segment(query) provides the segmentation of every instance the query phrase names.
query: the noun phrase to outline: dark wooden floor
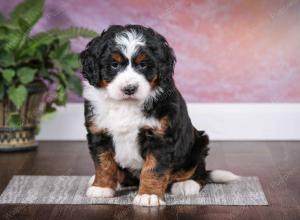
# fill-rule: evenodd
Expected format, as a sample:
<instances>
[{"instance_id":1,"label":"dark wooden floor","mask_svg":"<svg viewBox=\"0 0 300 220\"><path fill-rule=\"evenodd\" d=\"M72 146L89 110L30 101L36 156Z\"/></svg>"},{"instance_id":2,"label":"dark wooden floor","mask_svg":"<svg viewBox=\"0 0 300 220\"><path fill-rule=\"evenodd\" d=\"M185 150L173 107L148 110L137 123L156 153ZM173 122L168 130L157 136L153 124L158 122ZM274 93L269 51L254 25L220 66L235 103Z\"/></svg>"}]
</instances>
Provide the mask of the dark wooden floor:
<instances>
[{"instance_id":1,"label":"dark wooden floor","mask_svg":"<svg viewBox=\"0 0 300 220\"><path fill-rule=\"evenodd\" d=\"M169 206L161 208L151 207L153 208L115 205L0 205L0 219L116 219L120 220L129 219L222 219L273 219L300 219L300 142L212 142L210 154L208 158L208 168L213 169L220 168L229 170L244 176L259 176L264 190L270 205L268 206ZM33 152L13 153L4 153L0 154L0 193L4 190L10 179L14 175L91 175L93 172L93 167L85 142L41 142L38 151Z\"/></svg>"}]
</instances>

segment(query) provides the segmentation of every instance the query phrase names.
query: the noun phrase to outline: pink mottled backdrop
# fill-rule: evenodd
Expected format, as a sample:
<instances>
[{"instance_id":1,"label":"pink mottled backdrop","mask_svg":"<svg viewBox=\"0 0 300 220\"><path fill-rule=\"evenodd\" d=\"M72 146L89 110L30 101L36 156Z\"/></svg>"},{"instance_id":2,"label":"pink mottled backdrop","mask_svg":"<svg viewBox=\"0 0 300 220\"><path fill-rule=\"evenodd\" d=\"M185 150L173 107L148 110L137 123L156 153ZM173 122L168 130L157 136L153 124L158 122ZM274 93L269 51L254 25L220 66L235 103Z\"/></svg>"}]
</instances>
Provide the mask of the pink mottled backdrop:
<instances>
[{"instance_id":1,"label":"pink mottled backdrop","mask_svg":"<svg viewBox=\"0 0 300 220\"><path fill-rule=\"evenodd\" d=\"M121 1L80 0L47 0L44 18L38 23L35 32L55 27L84 26L100 32L110 24L140 24L152 27L164 35L175 50L178 60L175 73L176 82L180 90L188 101L199 102L300 102L300 0L205 0L175 1L170 0L146 1L135 0ZM7 15L18 0L0 0L0 10ZM74 49L79 51L84 48L86 41L81 39L74 42ZM71 101L78 101L78 98L72 96Z\"/></svg>"}]
</instances>

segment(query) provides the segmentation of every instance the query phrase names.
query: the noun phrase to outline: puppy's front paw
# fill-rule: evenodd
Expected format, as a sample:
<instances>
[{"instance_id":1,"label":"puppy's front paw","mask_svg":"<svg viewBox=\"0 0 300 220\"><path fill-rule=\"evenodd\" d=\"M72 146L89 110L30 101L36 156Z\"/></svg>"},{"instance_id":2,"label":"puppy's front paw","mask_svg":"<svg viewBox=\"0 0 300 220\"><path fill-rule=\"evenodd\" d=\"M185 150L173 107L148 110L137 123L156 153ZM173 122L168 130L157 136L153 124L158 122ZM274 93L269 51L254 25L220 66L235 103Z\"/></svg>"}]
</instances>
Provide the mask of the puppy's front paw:
<instances>
[{"instance_id":1,"label":"puppy's front paw","mask_svg":"<svg viewBox=\"0 0 300 220\"><path fill-rule=\"evenodd\" d=\"M102 198L106 198L113 197L115 193L116 192L112 189L107 187L100 187L94 186L90 186L87 191L86 194L87 197L93 198L97 197Z\"/></svg>"},{"instance_id":2,"label":"puppy's front paw","mask_svg":"<svg viewBox=\"0 0 300 220\"><path fill-rule=\"evenodd\" d=\"M134 199L133 202L134 205L145 206L153 206L166 205L166 203L156 195L154 194L148 195L150 194L143 194L141 195L137 194Z\"/></svg>"},{"instance_id":3,"label":"puppy's front paw","mask_svg":"<svg viewBox=\"0 0 300 220\"><path fill-rule=\"evenodd\" d=\"M88 185L91 186L93 185L95 179L95 175L91 176L91 177L88 182ZM118 182L115 190L121 190L122 189L122 185Z\"/></svg>"},{"instance_id":4,"label":"puppy's front paw","mask_svg":"<svg viewBox=\"0 0 300 220\"><path fill-rule=\"evenodd\" d=\"M184 196L194 195L199 193L201 187L200 184L193 180L185 180L187 181L182 181L173 183L172 187L171 188L171 193L175 195L186 195Z\"/></svg>"}]
</instances>

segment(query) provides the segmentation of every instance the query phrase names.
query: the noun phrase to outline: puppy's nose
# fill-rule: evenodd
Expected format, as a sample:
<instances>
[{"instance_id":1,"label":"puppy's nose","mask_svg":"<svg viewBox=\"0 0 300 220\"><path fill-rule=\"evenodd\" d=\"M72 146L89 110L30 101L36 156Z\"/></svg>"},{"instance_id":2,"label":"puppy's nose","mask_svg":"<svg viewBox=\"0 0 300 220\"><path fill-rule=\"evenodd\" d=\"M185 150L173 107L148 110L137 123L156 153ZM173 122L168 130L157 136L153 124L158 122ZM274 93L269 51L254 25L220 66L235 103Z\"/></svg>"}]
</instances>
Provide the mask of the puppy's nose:
<instances>
[{"instance_id":1,"label":"puppy's nose","mask_svg":"<svg viewBox=\"0 0 300 220\"><path fill-rule=\"evenodd\" d=\"M137 91L138 87L137 85L128 85L122 89L123 93L127 95L132 95Z\"/></svg>"}]
</instances>

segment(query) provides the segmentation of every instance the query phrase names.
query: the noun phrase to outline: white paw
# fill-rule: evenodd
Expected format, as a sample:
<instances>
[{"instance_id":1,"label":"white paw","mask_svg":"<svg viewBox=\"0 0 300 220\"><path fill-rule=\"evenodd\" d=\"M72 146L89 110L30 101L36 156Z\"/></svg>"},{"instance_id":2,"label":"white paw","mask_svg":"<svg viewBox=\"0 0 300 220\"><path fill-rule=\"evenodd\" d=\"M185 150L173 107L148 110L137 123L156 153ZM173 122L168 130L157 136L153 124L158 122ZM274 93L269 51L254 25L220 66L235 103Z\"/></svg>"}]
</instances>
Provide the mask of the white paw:
<instances>
[{"instance_id":1,"label":"white paw","mask_svg":"<svg viewBox=\"0 0 300 220\"><path fill-rule=\"evenodd\" d=\"M186 195L186 196L190 195L194 195L199 193L201 186L200 188L200 184L193 180L188 180L184 181L178 182L173 183L172 187L171 188L171 193L175 195Z\"/></svg>"},{"instance_id":2,"label":"white paw","mask_svg":"<svg viewBox=\"0 0 300 220\"><path fill-rule=\"evenodd\" d=\"M134 205L145 206L153 206L166 205L166 203L156 195L152 194L151 195L147 194L143 194L141 195L137 194L134 199L133 202Z\"/></svg>"},{"instance_id":3,"label":"white paw","mask_svg":"<svg viewBox=\"0 0 300 220\"><path fill-rule=\"evenodd\" d=\"M95 179L95 175L94 175L89 179L88 184L89 186L93 186L91 185L93 184Z\"/></svg>"},{"instance_id":4,"label":"white paw","mask_svg":"<svg viewBox=\"0 0 300 220\"><path fill-rule=\"evenodd\" d=\"M106 187L108 188L94 186L90 186L87 191L86 194L86 196L91 198L96 197L104 198L113 197L115 192L113 189Z\"/></svg>"},{"instance_id":5,"label":"white paw","mask_svg":"<svg viewBox=\"0 0 300 220\"><path fill-rule=\"evenodd\" d=\"M95 175L94 175L89 179L88 184L89 186L93 186L91 185L93 184L95 179ZM118 182L116 188L116 190L121 190L122 189L122 185Z\"/></svg>"}]
</instances>

